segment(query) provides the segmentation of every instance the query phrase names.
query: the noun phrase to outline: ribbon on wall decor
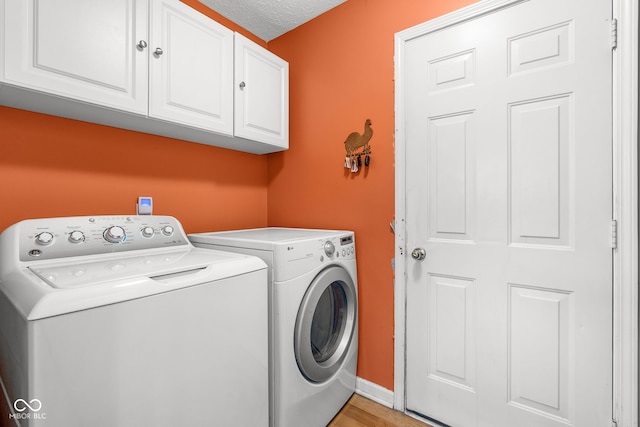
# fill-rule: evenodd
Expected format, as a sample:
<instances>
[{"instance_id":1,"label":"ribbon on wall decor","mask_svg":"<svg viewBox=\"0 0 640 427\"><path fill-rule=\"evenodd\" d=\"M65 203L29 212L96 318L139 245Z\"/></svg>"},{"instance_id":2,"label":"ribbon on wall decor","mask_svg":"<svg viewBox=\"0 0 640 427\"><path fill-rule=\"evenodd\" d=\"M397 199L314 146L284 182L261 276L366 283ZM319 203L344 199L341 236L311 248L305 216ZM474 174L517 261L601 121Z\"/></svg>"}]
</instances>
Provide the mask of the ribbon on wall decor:
<instances>
[{"instance_id":1,"label":"ribbon on wall decor","mask_svg":"<svg viewBox=\"0 0 640 427\"><path fill-rule=\"evenodd\" d=\"M365 119L364 130L362 134L355 132L350 133L344 142L346 154L344 167L350 169L352 173L356 173L362 165L363 163L362 157L364 157L364 166L368 167L370 163L371 146L368 144L373 134L373 132L370 119Z\"/></svg>"}]
</instances>

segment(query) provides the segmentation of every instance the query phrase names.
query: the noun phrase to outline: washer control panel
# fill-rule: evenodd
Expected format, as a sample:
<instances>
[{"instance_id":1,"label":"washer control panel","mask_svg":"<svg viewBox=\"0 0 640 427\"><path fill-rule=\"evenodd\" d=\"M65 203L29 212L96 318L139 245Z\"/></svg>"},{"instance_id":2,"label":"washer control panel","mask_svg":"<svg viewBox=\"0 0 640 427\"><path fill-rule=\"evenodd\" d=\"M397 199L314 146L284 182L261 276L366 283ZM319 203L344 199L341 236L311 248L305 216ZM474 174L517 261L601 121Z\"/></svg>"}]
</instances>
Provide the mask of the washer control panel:
<instances>
[{"instance_id":1,"label":"washer control panel","mask_svg":"<svg viewBox=\"0 0 640 427\"><path fill-rule=\"evenodd\" d=\"M31 261L43 259L52 259L146 249L182 246L188 247L190 244L178 220L169 216L103 216L52 218L26 220L14 225L21 261Z\"/></svg>"}]
</instances>

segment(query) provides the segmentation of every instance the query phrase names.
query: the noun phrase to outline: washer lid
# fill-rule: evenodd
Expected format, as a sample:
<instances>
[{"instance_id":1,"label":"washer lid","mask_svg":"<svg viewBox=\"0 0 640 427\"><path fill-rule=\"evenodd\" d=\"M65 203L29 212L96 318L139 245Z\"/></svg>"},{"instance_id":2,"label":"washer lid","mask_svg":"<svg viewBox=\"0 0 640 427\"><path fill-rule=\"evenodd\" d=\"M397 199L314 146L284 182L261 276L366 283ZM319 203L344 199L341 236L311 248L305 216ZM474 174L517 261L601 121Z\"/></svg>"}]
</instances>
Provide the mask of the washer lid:
<instances>
[{"instance_id":1,"label":"washer lid","mask_svg":"<svg viewBox=\"0 0 640 427\"><path fill-rule=\"evenodd\" d=\"M128 279L132 280L140 276L150 277L204 269L209 264L222 261L219 256L215 260L207 253L187 251L175 251L159 254L152 254L144 256L120 257L109 260L98 260L68 264L33 264L27 268L50 286L59 289L65 289L89 286L95 286L110 281Z\"/></svg>"},{"instance_id":2,"label":"washer lid","mask_svg":"<svg viewBox=\"0 0 640 427\"><path fill-rule=\"evenodd\" d=\"M264 277L266 287L266 264L256 257L198 248L192 248L188 250L153 252L131 256L92 257L93 261L81 262L53 262L45 264L35 263L23 269L15 269L0 279L0 289L27 320L34 320L121 302L217 281L260 270L265 270Z\"/></svg>"}]
</instances>

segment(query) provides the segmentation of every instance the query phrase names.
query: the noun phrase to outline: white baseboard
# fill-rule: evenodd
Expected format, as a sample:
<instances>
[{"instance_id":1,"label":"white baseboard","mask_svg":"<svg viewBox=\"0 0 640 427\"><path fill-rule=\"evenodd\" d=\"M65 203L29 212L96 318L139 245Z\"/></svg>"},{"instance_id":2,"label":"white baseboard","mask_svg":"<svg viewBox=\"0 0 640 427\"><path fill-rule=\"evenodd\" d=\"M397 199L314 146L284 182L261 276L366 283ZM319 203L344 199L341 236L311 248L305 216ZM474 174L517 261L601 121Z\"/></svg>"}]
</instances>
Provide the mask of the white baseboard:
<instances>
[{"instance_id":1,"label":"white baseboard","mask_svg":"<svg viewBox=\"0 0 640 427\"><path fill-rule=\"evenodd\" d=\"M393 408L394 398L394 392L381 386L364 379L357 377L356 380L356 393L376 402L389 408Z\"/></svg>"}]
</instances>

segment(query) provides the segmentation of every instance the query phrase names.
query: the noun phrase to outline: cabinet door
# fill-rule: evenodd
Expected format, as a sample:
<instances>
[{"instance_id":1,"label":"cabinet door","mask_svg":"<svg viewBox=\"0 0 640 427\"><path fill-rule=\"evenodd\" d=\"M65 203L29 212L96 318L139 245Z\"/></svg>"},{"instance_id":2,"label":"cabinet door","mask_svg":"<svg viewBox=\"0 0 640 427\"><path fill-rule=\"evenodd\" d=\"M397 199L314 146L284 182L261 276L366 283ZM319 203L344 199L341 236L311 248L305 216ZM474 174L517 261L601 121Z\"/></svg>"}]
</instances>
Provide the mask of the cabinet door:
<instances>
[{"instance_id":1,"label":"cabinet door","mask_svg":"<svg viewBox=\"0 0 640 427\"><path fill-rule=\"evenodd\" d=\"M241 137L274 145L284 148L288 148L289 101L288 96L288 63L240 34L235 33L235 135Z\"/></svg>"},{"instance_id":2,"label":"cabinet door","mask_svg":"<svg viewBox=\"0 0 640 427\"><path fill-rule=\"evenodd\" d=\"M148 0L58 0L54 1L36 0L4 0L4 81L11 84L123 110L147 114L147 51L137 47L140 40L146 41L148 32L147 24L148 10Z\"/></svg>"},{"instance_id":3,"label":"cabinet door","mask_svg":"<svg viewBox=\"0 0 640 427\"><path fill-rule=\"evenodd\" d=\"M149 115L152 117L231 135L233 130L233 32L177 0L151 0L152 18L150 52L150 82Z\"/></svg>"}]
</instances>

